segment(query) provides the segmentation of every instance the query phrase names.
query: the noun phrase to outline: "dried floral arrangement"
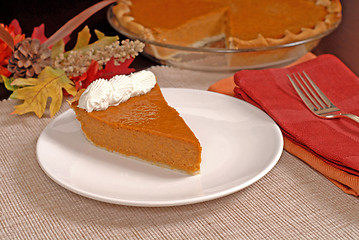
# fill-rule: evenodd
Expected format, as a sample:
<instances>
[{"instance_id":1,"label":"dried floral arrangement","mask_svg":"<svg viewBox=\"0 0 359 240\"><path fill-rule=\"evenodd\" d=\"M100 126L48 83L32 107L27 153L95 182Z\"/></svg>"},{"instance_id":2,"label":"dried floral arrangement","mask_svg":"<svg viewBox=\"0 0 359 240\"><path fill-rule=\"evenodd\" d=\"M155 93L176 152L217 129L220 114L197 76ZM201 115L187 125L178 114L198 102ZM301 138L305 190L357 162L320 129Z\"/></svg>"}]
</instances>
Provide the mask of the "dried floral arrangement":
<instances>
[{"instance_id":1,"label":"dried floral arrangement","mask_svg":"<svg viewBox=\"0 0 359 240\"><path fill-rule=\"evenodd\" d=\"M52 98L49 107L51 118L60 110L64 95L74 95L82 88L86 88L90 83L98 78L108 79L117 74L129 74L136 70L128 67L137 55L144 49L144 43L137 41L124 40L120 42L118 36L107 36L98 30L94 30L97 40L90 44L91 35L90 30L87 26L79 32L73 49L65 51L65 46L69 39L69 34L90 16L116 0L104 0L85 10L67 23L49 38L44 35L44 24L34 28L31 38L22 34L19 22L15 19L7 26L0 24L0 83L4 84L7 89L12 92L9 98L23 100L22 104L15 106L14 114L22 115L33 111L40 119L46 110L48 99Z\"/></svg>"}]
</instances>

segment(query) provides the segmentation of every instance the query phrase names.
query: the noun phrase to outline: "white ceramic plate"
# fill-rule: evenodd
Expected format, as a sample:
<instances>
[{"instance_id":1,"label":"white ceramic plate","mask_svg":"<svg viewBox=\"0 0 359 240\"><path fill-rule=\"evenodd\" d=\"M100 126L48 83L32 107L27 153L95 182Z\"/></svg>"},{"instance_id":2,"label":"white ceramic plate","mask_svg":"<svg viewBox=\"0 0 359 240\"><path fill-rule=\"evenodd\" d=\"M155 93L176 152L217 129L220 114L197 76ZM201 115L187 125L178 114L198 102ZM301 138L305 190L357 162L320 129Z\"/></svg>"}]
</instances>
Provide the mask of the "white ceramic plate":
<instances>
[{"instance_id":1,"label":"white ceramic plate","mask_svg":"<svg viewBox=\"0 0 359 240\"><path fill-rule=\"evenodd\" d=\"M201 168L201 174L194 176L159 167L115 153L108 152L91 144L83 134L72 110L68 110L54 119L44 130L38 139L37 148L38 161L45 173L58 184L69 190L86 197L110 203L134 206L172 206L196 203L214 199L236 192L252 184L261 178L273 168L281 156L283 145L282 136L280 130L273 120L260 110L244 101L231 97L206 91L187 89L162 89L164 95L169 104L177 109L198 138L203 148Z\"/></svg>"}]
</instances>

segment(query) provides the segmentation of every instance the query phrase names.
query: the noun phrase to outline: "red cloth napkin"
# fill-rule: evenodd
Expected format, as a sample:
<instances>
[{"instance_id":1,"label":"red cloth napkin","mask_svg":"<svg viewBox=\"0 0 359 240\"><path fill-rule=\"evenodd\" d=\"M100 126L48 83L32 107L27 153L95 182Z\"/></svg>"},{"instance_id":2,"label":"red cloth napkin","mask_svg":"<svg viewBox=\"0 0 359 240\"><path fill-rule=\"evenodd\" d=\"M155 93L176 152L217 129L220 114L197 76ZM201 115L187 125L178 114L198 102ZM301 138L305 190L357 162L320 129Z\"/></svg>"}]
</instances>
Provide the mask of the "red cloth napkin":
<instances>
[{"instance_id":1,"label":"red cloth napkin","mask_svg":"<svg viewBox=\"0 0 359 240\"><path fill-rule=\"evenodd\" d=\"M348 69L339 59L332 55L322 55L314 59L288 68L257 70L244 70L237 72L234 76L234 81L236 85L234 89L235 96L255 105L265 111L280 127L284 136L286 150L303 159L310 165L322 173L348 193L358 196L359 192L359 125L351 120L342 119L326 120L317 117L309 111L295 91L287 77L288 74L304 70L336 106L346 112L359 115L359 78Z\"/></svg>"},{"instance_id":2,"label":"red cloth napkin","mask_svg":"<svg viewBox=\"0 0 359 240\"><path fill-rule=\"evenodd\" d=\"M234 80L237 86L234 90L235 96L245 100L262 109L274 119L288 138L303 147L314 152L317 155L322 157L329 164L353 174L359 175L359 125L349 120L342 119L328 120L324 120L313 115L306 107L293 88L287 77L288 74L305 70L307 74L311 77L333 103L343 111L359 115L359 78L354 74L338 59L331 55L323 55L311 60L294 66L289 68L258 70L257 71L245 70L235 73Z\"/></svg>"}]
</instances>

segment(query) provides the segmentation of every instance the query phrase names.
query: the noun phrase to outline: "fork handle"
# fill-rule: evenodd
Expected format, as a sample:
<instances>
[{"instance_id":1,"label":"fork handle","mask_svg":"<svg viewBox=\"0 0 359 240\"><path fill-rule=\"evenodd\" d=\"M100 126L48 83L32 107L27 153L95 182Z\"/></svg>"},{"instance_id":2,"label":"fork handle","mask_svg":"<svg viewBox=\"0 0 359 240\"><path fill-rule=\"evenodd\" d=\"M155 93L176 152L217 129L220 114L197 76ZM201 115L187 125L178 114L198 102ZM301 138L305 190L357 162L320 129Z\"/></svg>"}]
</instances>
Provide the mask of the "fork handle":
<instances>
[{"instance_id":1,"label":"fork handle","mask_svg":"<svg viewBox=\"0 0 359 240\"><path fill-rule=\"evenodd\" d=\"M347 113L344 113L340 114L340 116L351 119L352 120L356 122L357 123L359 123L359 116L354 115L354 114Z\"/></svg>"}]
</instances>

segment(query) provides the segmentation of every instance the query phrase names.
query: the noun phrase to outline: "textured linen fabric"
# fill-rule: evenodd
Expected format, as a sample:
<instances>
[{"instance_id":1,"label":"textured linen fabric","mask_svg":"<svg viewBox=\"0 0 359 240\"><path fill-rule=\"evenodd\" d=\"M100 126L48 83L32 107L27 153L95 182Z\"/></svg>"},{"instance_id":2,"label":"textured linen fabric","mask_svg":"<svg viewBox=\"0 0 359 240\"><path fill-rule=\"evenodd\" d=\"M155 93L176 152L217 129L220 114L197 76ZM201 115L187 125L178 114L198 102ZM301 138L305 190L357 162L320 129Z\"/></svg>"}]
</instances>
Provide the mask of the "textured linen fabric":
<instances>
[{"instance_id":1,"label":"textured linen fabric","mask_svg":"<svg viewBox=\"0 0 359 240\"><path fill-rule=\"evenodd\" d=\"M207 202L184 206L149 208L124 206L100 202L83 197L65 189L54 182L43 172L38 163L36 153L36 142L44 128L51 120L46 113L42 120L31 114L20 116L10 114L18 101L12 100L3 100L0 104L0 239L359 239L358 214L359 210L358 198L344 193L322 175L297 158L284 151L277 165L264 177L252 185L231 195ZM206 90L211 84L230 75L229 73L204 73L165 67L154 67L149 69L156 74L160 87L179 87L194 88ZM69 109L65 101L59 113Z\"/></svg>"}]
</instances>

